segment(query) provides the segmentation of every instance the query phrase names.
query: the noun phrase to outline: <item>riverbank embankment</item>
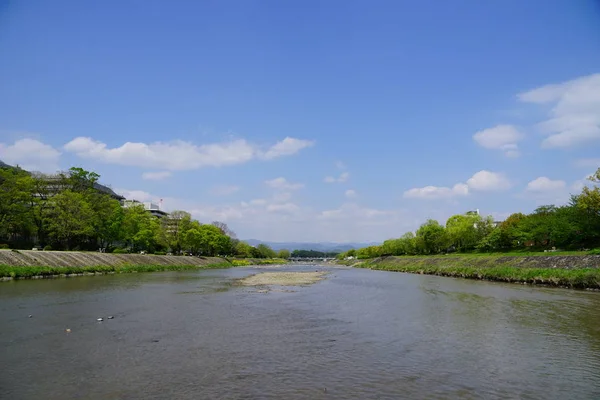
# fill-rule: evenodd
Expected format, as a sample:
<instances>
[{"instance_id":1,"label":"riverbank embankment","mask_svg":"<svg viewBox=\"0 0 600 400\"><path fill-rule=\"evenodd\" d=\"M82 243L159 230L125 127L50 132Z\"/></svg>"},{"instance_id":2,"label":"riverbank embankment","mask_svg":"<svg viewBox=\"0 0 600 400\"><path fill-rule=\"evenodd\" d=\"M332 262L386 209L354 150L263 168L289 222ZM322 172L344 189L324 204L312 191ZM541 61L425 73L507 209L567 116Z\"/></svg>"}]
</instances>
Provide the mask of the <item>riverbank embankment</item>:
<instances>
[{"instance_id":1,"label":"riverbank embankment","mask_svg":"<svg viewBox=\"0 0 600 400\"><path fill-rule=\"evenodd\" d=\"M91 275L113 273L144 272L167 271L219 268L227 268L237 266L275 264L282 264L287 261L280 259L229 259L216 257L177 256L130 254L119 254L84 252L34 251L29 250L0 250L0 279L4 280L34 278L47 278L67 276Z\"/></svg>"},{"instance_id":2,"label":"riverbank embankment","mask_svg":"<svg viewBox=\"0 0 600 400\"><path fill-rule=\"evenodd\" d=\"M439 256L392 256L363 260L353 260L341 263L350 266L369 269L465 278L513 283L532 284L583 289L600 289L600 255L564 255L558 256L548 255L530 256L508 255L441 255Z\"/></svg>"},{"instance_id":3,"label":"riverbank embankment","mask_svg":"<svg viewBox=\"0 0 600 400\"><path fill-rule=\"evenodd\" d=\"M131 254L112 254L104 253L82 252L35 251L27 250L1 250L0 255L0 280L35 278L45 278L116 273L166 271L217 268L224 268L234 266L224 258L214 257L171 256Z\"/></svg>"}]
</instances>

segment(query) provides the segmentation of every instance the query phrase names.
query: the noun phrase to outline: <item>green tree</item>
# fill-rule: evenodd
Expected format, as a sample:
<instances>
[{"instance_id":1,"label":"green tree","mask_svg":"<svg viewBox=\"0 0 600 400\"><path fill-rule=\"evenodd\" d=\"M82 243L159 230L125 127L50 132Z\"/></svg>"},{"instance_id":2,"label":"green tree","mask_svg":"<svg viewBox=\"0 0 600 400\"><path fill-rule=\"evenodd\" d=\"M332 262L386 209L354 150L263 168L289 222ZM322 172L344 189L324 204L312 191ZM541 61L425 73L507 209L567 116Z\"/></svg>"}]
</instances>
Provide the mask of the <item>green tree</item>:
<instances>
[{"instance_id":1,"label":"green tree","mask_svg":"<svg viewBox=\"0 0 600 400\"><path fill-rule=\"evenodd\" d=\"M446 223L446 227L447 237L450 243L459 251L466 251L474 249L479 241L484 236L480 233L485 230L479 227L486 224L478 214L458 214L450 217Z\"/></svg>"},{"instance_id":2,"label":"green tree","mask_svg":"<svg viewBox=\"0 0 600 400\"><path fill-rule=\"evenodd\" d=\"M262 258L272 258L276 257L276 254L274 250L269 246L265 244L261 243L255 249L257 250L253 252L253 257Z\"/></svg>"},{"instance_id":3,"label":"green tree","mask_svg":"<svg viewBox=\"0 0 600 400\"><path fill-rule=\"evenodd\" d=\"M577 239L578 243L582 245L594 247L600 246L600 187L597 185L600 184L600 167L596 172L588 178L592 186L584 186L580 194L572 197L572 205L580 211L576 216L578 222L579 228Z\"/></svg>"},{"instance_id":4,"label":"green tree","mask_svg":"<svg viewBox=\"0 0 600 400\"><path fill-rule=\"evenodd\" d=\"M237 257L248 258L252 257L252 253L253 247L248 244L248 243L241 241L239 241L235 246L235 254Z\"/></svg>"},{"instance_id":5,"label":"green tree","mask_svg":"<svg viewBox=\"0 0 600 400\"><path fill-rule=\"evenodd\" d=\"M89 190L94 189L94 185L98 182L100 175L94 172L91 172L78 167L72 167L65 173L63 172L58 175L60 180L64 188L77 192L85 192Z\"/></svg>"},{"instance_id":6,"label":"green tree","mask_svg":"<svg viewBox=\"0 0 600 400\"><path fill-rule=\"evenodd\" d=\"M121 238L122 234L122 227L124 216L124 211L119 202L107 195L95 192L90 195L92 207L94 213L93 222L93 228L99 242L100 247L108 247Z\"/></svg>"},{"instance_id":7,"label":"green tree","mask_svg":"<svg viewBox=\"0 0 600 400\"><path fill-rule=\"evenodd\" d=\"M223 234L228 236L232 239L237 239L237 237L234 231L230 229L226 223L218 221L213 221L211 224L216 227L220 229Z\"/></svg>"},{"instance_id":8,"label":"green tree","mask_svg":"<svg viewBox=\"0 0 600 400\"><path fill-rule=\"evenodd\" d=\"M93 228L93 211L90 205L82 194L70 190L66 190L57 194L52 197L52 203L47 220L48 231L51 237L57 242L64 246L67 250L71 249L76 239L81 239L94 233Z\"/></svg>"},{"instance_id":9,"label":"green tree","mask_svg":"<svg viewBox=\"0 0 600 400\"><path fill-rule=\"evenodd\" d=\"M178 210L171 212L168 216L161 218L161 226L159 240L163 245L171 249L173 252L180 253L183 247L186 233L192 226L192 220L191 215L187 212Z\"/></svg>"},{"instance_id":10,"label":"green tree","mask_svg":"<svg viewBox=\"0 0 600 400\"><path fill-rule=\"evenodd\" d=\"M201 225L198 229L200 236L200 251L202 255L213 256L227 254L231 248L231 238L223 233L219 228L213 225Z\"/></svg>"},{"instance_id":11,"label":"green tree","mask_svg":"<svg viewBox=\"0 0 600 400\"><path fill-rule=\"evenodd\" d=\"M18 237L23 239L27 239L34 233L35 229L32 212L29 204L32 180L30 176L22 170L15 168L0 168L0 238L3 237L11 241Z\"/></svg>"},{"instance_id":12,"label":"green tree","mask_svg":"<svg viewBox=\"0 0 600 400\"><path fill-rule=\"evenodd\" d=\"M421 249L424 254L434 254L438 253L447 246L447 238L445 228L435 220L429 219L426 223L422 224L417 231L416 237L420 239Z\"/></svg>"},{"instance_id":13,"label":"green tree","mask_svg":"<svg viewBox=\"0 0 600 400\"><path fill-rule=\"evenodd\" d=\"M285 249L280 249L277 255L278 258L286 259L290 258L291 254L289 250Z\"/></svg>"},{"instance_id":14,"label":"green tree","mask_svg":"<svg viewBox=\"0 0 600 400\"><path fill-rule=\"evenodd\" d=\"M125 208L123 212L122 230L123 238L132 248L134 251L145 250L153 250L156 246L160 226L157 218L148 213L142 205L138 205Z\"/></svg>"},{"instance_id":15,"label":"green tree","mask_svg":"<svg viewBox=\"0 0 600 400\"><path fill-rule=\"evenodd\" d=\"M404 250L404 244L402 239L398 238L399 239L389 239L383 242L382 247L382 255L390 255L397 256L407 254Z\"/></svg>"}]
</instances>

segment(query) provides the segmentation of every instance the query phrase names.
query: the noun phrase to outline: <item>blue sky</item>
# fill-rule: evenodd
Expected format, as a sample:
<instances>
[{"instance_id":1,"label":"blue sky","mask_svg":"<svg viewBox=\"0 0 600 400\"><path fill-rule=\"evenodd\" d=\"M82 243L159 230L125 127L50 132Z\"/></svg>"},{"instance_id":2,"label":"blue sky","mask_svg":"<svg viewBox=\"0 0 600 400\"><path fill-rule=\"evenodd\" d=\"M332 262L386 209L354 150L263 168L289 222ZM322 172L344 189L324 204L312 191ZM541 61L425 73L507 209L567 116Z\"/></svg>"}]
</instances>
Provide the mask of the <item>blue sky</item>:
<instances>
[{"instance_id":1,"label":"blue sky","mask_svg":"<svg viewBox=\"0 0 600 400\"><path fill-rule=\"evenodd\" d=\"M515 211L530 212L538 205L564 202L581 187L584 177L600 166L600 4L596 1L537 0L484 2L478 0L442 1L176 1L142 0L91 2L58 1L0 2L0 160L45 172L77 166L100 172L102 182L136 200L162 200L165 210L186 209L202 222L224 220L241 237L277 241L377 241L403 234L431 217L443 222L450 215L477 208L500 219Z\"/></svg>"}]
</instances>

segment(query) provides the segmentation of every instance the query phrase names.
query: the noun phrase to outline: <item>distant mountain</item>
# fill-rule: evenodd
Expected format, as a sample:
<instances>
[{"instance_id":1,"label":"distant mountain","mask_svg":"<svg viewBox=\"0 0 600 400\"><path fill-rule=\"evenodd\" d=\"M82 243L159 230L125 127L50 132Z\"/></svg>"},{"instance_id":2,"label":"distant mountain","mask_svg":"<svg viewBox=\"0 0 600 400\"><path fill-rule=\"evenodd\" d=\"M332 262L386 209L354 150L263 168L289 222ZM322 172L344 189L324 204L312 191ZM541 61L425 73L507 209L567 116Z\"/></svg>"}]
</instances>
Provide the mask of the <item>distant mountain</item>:
<instances>
[{"instance_id":1,"label":"distant mountain","mask_svg":"<svg viewBox=\"0 0 600 400\"><path fill-rule=\"evenodd\" d=\"M345 243L323 242L317 242L313 243L309 242L271 242L254 239L243 240L254 247L260 244L265 244L275 250L287 249L291 251L296 250L311 250L327 252L333 252L337 251L342 252L352 249L356 249L373 245L380 244L375 242L369 243Z\"/></svg>"}]
</instances>

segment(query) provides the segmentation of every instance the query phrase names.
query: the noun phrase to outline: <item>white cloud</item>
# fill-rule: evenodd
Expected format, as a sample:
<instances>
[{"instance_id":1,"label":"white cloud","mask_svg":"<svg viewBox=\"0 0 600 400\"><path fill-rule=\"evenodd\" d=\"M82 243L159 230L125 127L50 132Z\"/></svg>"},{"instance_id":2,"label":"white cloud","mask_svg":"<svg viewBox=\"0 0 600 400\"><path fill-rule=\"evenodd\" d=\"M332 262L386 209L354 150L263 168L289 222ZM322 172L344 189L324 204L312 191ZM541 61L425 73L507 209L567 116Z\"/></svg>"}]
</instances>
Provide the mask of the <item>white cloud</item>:
<instances>
[{"instance_id":1,"label":"white cloud","mask_svg":"<svg viewBox=\"0 0 600 400\"><path fill-rule=\"evenodd\" d=\"M593 74L561 83L543 86L517 95L520 101L538 104L551 104L552 107L549 112L549 118L538 125L543 132L550 135L542 141L542 148L563 148L581 145L595 141L600 141L600 74Z\"/></svg>"},{"instance_id":2,"label":"white cloud","mask_svg":"<svg viewBox=\"0 0 600 400\"><path fill-rule=\"evenodd\" d=\"M139 143L127 142L119 147L109 148L106 144L88 137L77 137L63 146L66 151L74 153L80 157L101 161L106 163L149 168L160 168L171 171L180 170L191 170L206 167L214 167L227 166L245 163L255 159L264 159L268 160L294 154L304 148L311 146L314 142L287 137L265 151L243 139L239 139L228 142L199 145L178 140L169 142Z\"/></svg>"},{"instance_id":3,"label":"white cloud","mask_svg":"<svg viewBox=\"0 0 600 400\"><path fill-rule=\"evenodd\" d=\"M575 192L579 192L585 187L591 187L595 184L589 180L589 177L594 175L596 171L593 171L588 174L572 183L571 188L570 186L571 191Z\"/></svg>"},{"instance_id":4,"label":"white cloud","mask_svg":"<svg viewBox=\"0 0 600 400\"><path fill-rule=\"evenodd\" d=\"M341 170L345 170L346 168L346 164L341 161L337 161L335 164L336 168Z\"/></svg>"},{"instance_id":5,"label":"white cloud","mask_svg":"<svg viewBox=\"0 0 600 400\"><path fill-rule=\"evenodd\" d=\"M265 181L265 184L270 187L275 189L284 190L296 190L302 188L304 185L300 183L292 183L288 182L285 178L281 177L279 177L274 179Z\"/></svg>"},{"instance_id":6,"label":"white cloud","mask_svg":"<svg viewBox=\"0 0 600 400\"><path fill-rule=\"evenodd\" d=\"M153 196L149 193L145 191L139 190L119 189L115 189L114 191L129 200L136 200L141 202L152 201L156 201L156 196Z\"/></svg>"},{"instance_id":7,"label":"white cloud","mask_svg":"<svg viewBox=\"0 0 600 400\"><path fill-rule=\"evenodd\" d=\"M349 178L350 174L347 172L342 172L337 178L332 176L328 176L324 178L324 182L329 183L341 183L346 182Z\"/></svg>"},{"instance_id":8,"label":"white cloud","mask_svg":"<svg viewBox=\"0 0 600 400\"><path fill-rule=\"evenodd\" d=\"M36 171L48 173L54 173L58 171L59 167L58 163L61 153L53 147L35 139L27 138L17 140L11 145L0 143L0 160L10 165L14 166L18 165L22 168L29 171Z\"/></svg>"},{"instance_id":9,"label":"white cloud","mask_svg":"<svg viewBox=\"0 0 600 400\"><path fill-rule=\"evenodd\" d=\"M483 170L476 173L464 183L458 183L451 187L447 187L427 186L419 188L413 188L404 192L404 198L435 199L446 199L461 196L467 196L472 190L479 191L494 191L507 189L511 186L510 182L503 174Z\"/></svg>"},{"instance_id":10,"label":"white cloud","mask_svg":"<svg viewBox=\"0 0 600 400\"><path fill-rule=\"evenodd\" d=\"M269 204L266 208L268 212L278 212L291 213L297 211L299 208L299 206L293 203L289 202L288 203L278 204Z\"/></svg>"},{"instance_id":11,"label":"white cloud","mask_svg":"<svg viewBox=\"0 0 600 400\"><path fill-rule=\"evenodd\" d=\"M357 197L357 194L355 190L349 189L345 191L345 196L348 198L353 198Z\"/></svg>"},{"instance_id":12,"label":"white cloud","mask_svg":"<svg viewBox=\"0 0 600 400\"><path fill-rule=\"evenodd\" d=\"M285 202L291 199L292 198L292 194L291 193L286 191L280 192L279 191L273 194L273 200L277 202Z\"/></svg>"},{"instance_id":13,"label":"white cloud","mask_svg":"<svg viewBox=\"0 0 600 400\"><path fill-rule=\"evenodd\" d=\"M404 197L407 198L436 199L445 198L449 198L457 196L465 196L469 194L469 189L467 185L463 183L456 183L452 188L446 187L427 186L419 188L413 188L408 190L404 192Z\"/></svg>"},{"instance_id":14,"label":"white cloud","mask_svg":"<svg viewBox=\"0 0 600 400\"><path fill-rule=\"evenodd\" d=\"M345 203L336 208L316 210L284 198L260 198L241 202L209 204L196 201L162 196L139 190L116 190L128 198L143 201L157 202L160 198L164 198L163 207L166 211L185 210L191 213L193 217L204 223L216 220L225 222L243 239L255 238L274 241L304 241L308 242L323 241L341 242L358 241L370 242L393 237L398 237L407 231L416 229L425 219L425 215L416 215L400 209L380 209L362 206L355 203Z\"/></svg>"},{"instance_id":15,"label":"white cloud","mask_svg":"<svg viewBox=\"0 0 600 400\"><path fill-rule=\"evenodd\" d=\"M288 137L279 142L274 145L265 152L262 157L266 159L271 159L275 158L294 154L305 148L310 147L314 145L314 141L304 140Z\"/></svg>"},{"instance_id":16,"label":"white cloud","mask_svg":"<svg viewBox=\"0 0 600 400\"><path fill-rule=\"evenodd\" d=\"M481 146L488 149L496 149L504 151L505 155L508 157L515 157L519 156L518 146L517 143L524 137L517 129L517 128L511 125L497 125L497 126L479 131L473 135L473 139Z\"/></svg>"},{"instance_id":17,"label":"white cloud","mask_svg":"<svg viewBox=\"0 0 600 400\"><path fill-rule=\"evenodd\" d=\"M552 180L546 177L538 177L527 184L526 190L533 192L542 192L557 191L565 189L566 185L565 181L559 180Z\"/></svg>"},{"instance_id":18,"label":"white cloud","mask_svg":"<svg viewBox=\"0 0 600 400\"><path fill-rule=\"evenodd\" d=\"M509 216L513 214L513 212L492 212L488 214L491 215L495 222L496 221L502 221L506 220Z\"/></svg>"},{"instance_id":19,"label":"white cloud","mask_svg":"<svg viewBox=\"0 0 600 400\"><path fill-rule=\"evenodd\" d=\"M237 192L240 190L240 186L230 185L219 185L221 186L216 186L210 189L210 194L214 196L227 196Z\"/></svg>"},{"instance_id":20,"label":"white cloud","mask_svg":"<svg viewBox=\"0 0 600 400\"><path fill-rule=\"evenodd\" d=\"M259 206L263 206L267 204L267 200L265 199L254 199L248 202L241 202L242 207Z\"/></svg>"},{"instance_id":21,"label":"white cloud","mask_svg":"<svg viewBox=\"0 0 600 400\"><path fill-rule=\"evenodd\" d=\"M470 189L482 191L495 191L504 190L510 188L511 184L510 182L503 174L499 173L491 172L486 170L482 170L473 175L468 181L467 179L467 184Z\"/></svg>"},{"instance_id":22,"label":"white cloud","mask_svg":"<svg viewBox=\"0 0 600 400\"><path fill-rule=\"evenodd\" d=\"M156 172L144 172L142 175L142 179L147 180L162 180L170 177L173 174L169 171L158 171Z\"/></svg>"}]
</instances>

